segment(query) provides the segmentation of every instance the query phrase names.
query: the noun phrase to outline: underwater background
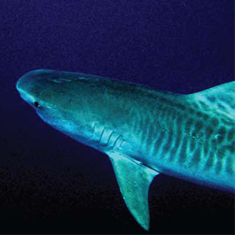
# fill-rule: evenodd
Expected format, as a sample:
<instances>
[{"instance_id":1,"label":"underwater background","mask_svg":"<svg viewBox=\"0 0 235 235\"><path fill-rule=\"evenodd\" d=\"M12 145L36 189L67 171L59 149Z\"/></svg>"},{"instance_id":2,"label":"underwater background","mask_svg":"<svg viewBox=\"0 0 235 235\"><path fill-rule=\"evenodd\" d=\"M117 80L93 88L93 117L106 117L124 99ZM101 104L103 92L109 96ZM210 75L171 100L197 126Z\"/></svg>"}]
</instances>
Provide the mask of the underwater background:
<instances>
[{"instance_id":1,"label":"underwater background","mask_svg":"<svg viewBox=\"0 0 235 235\"><path fill-rule=\"evenodd\" d=\"M110 161L106 155L73 140L43 123L33 109L21 99L15 87L17 79L28 71L41 68L93 74L141 84L155 88L184 94L196 92L234 80L234 0L82 0L0 0L0 233L146 233L137 223L126 208L117 184ZM150 233L204 233L219 234L234 233L234 195L229 193L198 185L164 175L160 175L154 179L150 189L149 199L151 219Z\"/></svg>"}]
</instances>

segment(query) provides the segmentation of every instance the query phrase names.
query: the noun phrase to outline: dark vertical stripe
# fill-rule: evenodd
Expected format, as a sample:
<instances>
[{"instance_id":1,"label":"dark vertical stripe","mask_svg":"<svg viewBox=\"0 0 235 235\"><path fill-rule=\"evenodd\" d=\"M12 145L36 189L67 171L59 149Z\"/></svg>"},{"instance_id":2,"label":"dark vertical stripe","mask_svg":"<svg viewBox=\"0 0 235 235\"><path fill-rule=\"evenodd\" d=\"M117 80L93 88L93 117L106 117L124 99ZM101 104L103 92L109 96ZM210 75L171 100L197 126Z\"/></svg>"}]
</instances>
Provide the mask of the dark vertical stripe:
<instances>
[{"instance_id":1,"label":"dark vertical stripe","mask_svg":"<svg viewBox=\"0 0 235 235\"><path fill-rule=\"evenodd\" d=\"M200 146L198 146L195 152L194 154L193 152L193 157L192 157L190 165L197 166L201 165L200 164L201 158L201 150Z\"/></svg>"},{"instance_id":2,"label":"dark vertical stripe","mask_svg":"<svg viewBox=\"0 0 235 235\"><path fill-rule=\"evenodd\" d=\"M235 129L233 128L231 128L228 133L228 139L227 137L228 141L233 141L231 140L235 139Z\"/></svg>"},{"instance_id":3,"label":"dark vertical stripe","mask_svg":"<svg viewBox=\"0 0 235 235\"><path fill-rule=\"evenodd\" d=\"M179 163L181 163L185 162L185 160L187 156L186 157L187 153L187 142L188 138L185 134L182 141L183 141L183 142L180 149L179 158Z\"/></svg>"},{"instance_id":4,"label":"dark vertical stripe","mask_svg":"<svg viewBox=\"0 0 235 235\"><path fill-rule=\"evenodd\" d=\"M189 141L190 141L189 149L190 153L193 153L195 151L196 145L196 139L192 138L191 137Z\"/></svg>"},{"instance_id":5,"label":"dark vertical stripe","mask_svg":"<svg viewBox=\"0 0 235 235\"><path fill-rule=\"evenodd\" d=\"M174 145L176 152L175 150L175 155L171 155L169 160L172 161L173 161L175 157L175 159L180 157L181 145L181 144L183 140L183 129L182 131L183 120L182 116L178 116L180 117L177 117L176 122L177 126L178 126L176 135L175 136L175 147Z\"/></svg>"},{"instance_id":6,"label":"dark vertical stripe","mask_svg":"<svg viewBox=\"0 0 235 235\"><path fill-rule=\"evenodd\" d=\"M204 148L203 151L204 149L204 154L203 158L207 158L209 153L209 144L205 143L207 144L204 144Z\"/></svg>"},{"instance_id":7,"label":"dark vertical stripe","mask_svg":"<svg viewBox=\"0 0 235 235\"><path fill-rule=\"evenodd\" d=\"M222 168L222 163L221 159L218 159L217 164L216 162L215 170L216 174L219 174L221 172Z\"/></svg>"},{"instance_id":8,"label":"dark vertical stripe","mask_svg":"<svg viewBox=\"0 0 235 235\"><path fill-rule=\"evenodd\" d=\"M172 133L170 133L170 151L169 156L170 154L169 160L170 162L177 158L177 151L179 147L180 143L181 133L182 133L181 128L179 125L178 117L176 113L177 112L174 112L172 118L172 123L171 121L172 127L171 125L172 131Z\"/></svg>"},{"instance_id":9,"label":"dark vertical stripe","mask_svg":"<svg viewBox=\"0 0 235 235\"><path fill-rule=\"evenodd\" d=\"M233 166L234 162L233 163L232 157L227 157L226 162L226 172L229 174L233 174L234 168L235 166Z\"/></svg>"},{"instance_id":10,"label":"dark vertical stripe","mask_svg":"<svg viewBox=\"0 0 235 235\"><path fill-rule=\"evenodd\" d=\"M159 132L160 132L158 137L157 138L155 142L154 153L155 156L159 155L157 156L160 158L162 158L162 152L160 152L161 145L163 144L164 136L164 131L163 133L160 129Z\"/></svg>"},{"instance_id":11,"label":"dark vertical stripe","mask_svg":"<svg viewBox=\"0 0 235 235\"><path fill-rule=\"evenodd\" d=\"M170 149L171 145L170 145L172 141L172 133L166 132L167 137L165 141L165 145L163 147L163 152L165 153L169 153L170 151Z\"/></svg>"},{"instance_id":12,"label":"dark vertical stripe","mask_svg":"<svg viewBox=\"0 0 235 235\"><path fill-rule=\"evenodd\" d=\"M214 156L213 149L209 154L209 156L206 162L205 166L205 170L209 170L213 167L214 163Z\"/></svg>"}]
</instances>

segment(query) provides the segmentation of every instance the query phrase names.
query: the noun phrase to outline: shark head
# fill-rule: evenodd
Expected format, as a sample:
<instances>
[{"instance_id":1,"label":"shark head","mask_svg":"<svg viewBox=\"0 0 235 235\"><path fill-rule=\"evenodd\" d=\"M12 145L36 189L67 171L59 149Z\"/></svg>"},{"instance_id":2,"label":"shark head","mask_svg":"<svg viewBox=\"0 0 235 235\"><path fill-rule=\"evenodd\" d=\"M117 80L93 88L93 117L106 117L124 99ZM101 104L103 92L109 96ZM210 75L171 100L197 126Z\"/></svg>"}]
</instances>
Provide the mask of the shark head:
<instances>
[{"instance_id":1,"label":"shark head","mask_svg":"<svg viewBox=\"0 0 235 235\"><path fill-rule=\"evenodd\" d=\"M149 229L148 189L153 177L158 173L142 165L130 159L132 155L127 153L139 152L136 148L137 144L131 144L131 138L132 134L128 135L135 115L131 109L134 104L138 104L138 98L142 96L141 89L131 84L95 76L78 73L72 73L60 71L46 70L36 70L25 74L17 82L16 87L22 98L33 107L42 120L63 133L82 143L93 147L109 155L119 184L124 195L124 199L130 211L143 228ZM145 109L145 102L141 102L138 113L144 113ZM138 130L134 124L134 130ZM133 194L130 192L133 187ZM135 141L140 138L134 138ZM136 182L139 182L139 188Z\"/></svg>"},{"instance_id":2,"label":"shark head","mask_svg":"<svg viewBox=\"0 0 235 235\"><path fill-rule=\"evenodd\" d=\"M82 74L63 72L51 70L43 70L35 70L27 73L18 80L16 87L22 98L33 107L41 119L56 129L85 144L91 138L93 127L95 122L103 120L107 114L108 107L106 107L102 101L105 96L104 91L105 87L97 83L97 79L102 79Z\"/></svg>"}]
</instances>

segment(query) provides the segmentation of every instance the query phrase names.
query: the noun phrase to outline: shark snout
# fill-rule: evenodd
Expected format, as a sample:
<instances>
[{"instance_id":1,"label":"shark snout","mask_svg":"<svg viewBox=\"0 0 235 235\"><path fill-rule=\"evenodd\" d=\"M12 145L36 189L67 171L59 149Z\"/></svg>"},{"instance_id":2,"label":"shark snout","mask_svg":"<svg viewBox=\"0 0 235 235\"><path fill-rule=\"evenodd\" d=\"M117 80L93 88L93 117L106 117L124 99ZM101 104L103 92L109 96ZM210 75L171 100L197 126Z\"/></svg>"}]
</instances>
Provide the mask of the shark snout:
<instances>
[{"instance_id":1,"label":"shark snout","mask_svg":"<svg viewBox=\"0 0 235 235\"><path fill-rule=\"evenodd\" d=\"M44 69L36 69L38 70L33 70L25 74L21 77L19 79L16 84L16 88L20 95L22 99L28 103L28 104L37 109L40 107L43 102L45 106L44 98L45 100L45 90L46 90L48 86L46 86L52 82L49 80L56 79L59 75L60 77L60 73L59 71ZM46 108L50 107L47 103Z\"/></svg>"},{"instance_id":2,"label":"shark snout","mask_svg":"<svg viewBox=\"0 0 235 235\"><path fill-rule=\"evenodd\" d=\"M53 74L54 71L52 70L40 69L36 69L38 70L33 70L25 74L17 81L16 86L17 90L19 90L26 89L31 83L31 85L39 80L43 79L47 76L51 74Z\"/></svg>"},{"instance_id":3,"label":"shark snout","mask_svg":"<svg viewBox=\"0 0 235 235\"><path fill-rule=\"evenodd\" d=\"M23 100L24 99L27 103L31 104L35 102L36 102L36 98L35 98L33 90L35 86L36 82L40 77L41 76L38 76L40 70L34 70L25 74L21 77L19 79L16 84L16 88Z\"/></svg>"}]
</instances>

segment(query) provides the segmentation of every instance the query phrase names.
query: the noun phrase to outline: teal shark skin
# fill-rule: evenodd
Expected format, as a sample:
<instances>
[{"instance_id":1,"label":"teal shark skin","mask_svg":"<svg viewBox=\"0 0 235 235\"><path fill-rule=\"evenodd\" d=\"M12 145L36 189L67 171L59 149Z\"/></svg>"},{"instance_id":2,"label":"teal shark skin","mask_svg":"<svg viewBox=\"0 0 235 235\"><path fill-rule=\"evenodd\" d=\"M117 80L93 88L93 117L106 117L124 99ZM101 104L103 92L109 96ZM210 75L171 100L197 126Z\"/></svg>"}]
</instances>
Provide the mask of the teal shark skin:
<instances>
[{"instance_id":1,"label":"teal shark skin","mask_svg":"<svg viewBox=\"0 0 235 235\"><path fill-rule=\"evenodd\" d=\"M49 70L35 70L26 74L19 79L16 86L22 98L34 108L43 121L65 134L82 143L90 146L110 156L122 194L129 209L142 227L149 230L149 219L140 218L142 213L148 206L134 213L133 209L134 198L125 194L131 194L127 187L135 188L127 179L135 169L141 169L149 177L143 178L143 183L139 188L148 188L154 176L161 173L173 176L194 182L234 192L235 188L235 111L235 101L234 97L235 87L235 82L228 83L194 94L185 95L155 90L140 85L79 73L73 73ZM142 177L144 173L134 177L133 181L138 181L137 177ZM130 161L127 165L117 163L120 159L120 162ZM128 174L119 172L128 169ZM139 197L147 198L147 194ZM148 217L148 212L142 217ZM134 164L134 168L128 167Z\"/></svg>"}]
</instances>

